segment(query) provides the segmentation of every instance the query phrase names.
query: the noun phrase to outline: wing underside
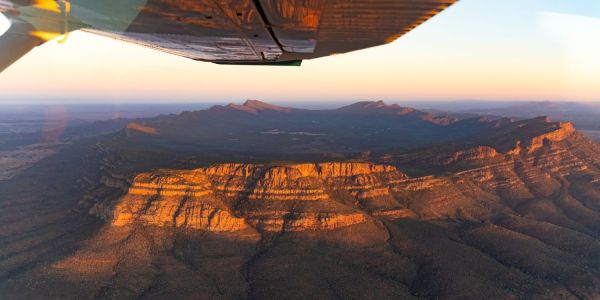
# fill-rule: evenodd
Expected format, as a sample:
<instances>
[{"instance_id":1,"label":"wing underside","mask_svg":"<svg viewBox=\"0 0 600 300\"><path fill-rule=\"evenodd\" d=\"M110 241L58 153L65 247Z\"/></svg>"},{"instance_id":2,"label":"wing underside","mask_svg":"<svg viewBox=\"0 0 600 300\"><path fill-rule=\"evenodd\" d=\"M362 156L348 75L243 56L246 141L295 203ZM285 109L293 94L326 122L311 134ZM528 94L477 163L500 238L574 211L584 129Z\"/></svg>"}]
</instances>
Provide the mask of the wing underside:
<instances>
[{"instance_id":1,"label":"wing underside","mask_svg":"<svg viewBox=\"0 0 600 300\"><path fill-rule=\"evenodd\" d=\"M7 31L0 38L0 72L6 68L26 54L31 50L42 43L42 40L30 34L33 29L30 24L23 22L15 21Z\"/></svg>"},{"instance_id":2,"label":"wing underside","mask_svg":"<svg viewBox=\"0 0 600 300\"><path fill-rule=\"evenodd\" d=\"M154 49L197 60L229 64L297 65L304 59L310 59L367 48L388 43L400 37L445 9L458 0L193 0L4 0L0 0L0 12L10 12L12 26L0 39L0 71L43 42L74 30L82 30L146 46Z\"/></svg>"},{"instance_id":3,"label":"wing underside","mask_svg":"<svg viewBox=\"0 0 600 300\"><path fill-rule=\"evenodd\" d=\"M388 43L398 38L453 4L455 0L255 0L150 0L125 32L113 32L99 29L86 29L91 32L139 44L162 51L197 60L235 64L273 64L279 62L290 62L348 52Z\"/></svg>"}]
</instances>

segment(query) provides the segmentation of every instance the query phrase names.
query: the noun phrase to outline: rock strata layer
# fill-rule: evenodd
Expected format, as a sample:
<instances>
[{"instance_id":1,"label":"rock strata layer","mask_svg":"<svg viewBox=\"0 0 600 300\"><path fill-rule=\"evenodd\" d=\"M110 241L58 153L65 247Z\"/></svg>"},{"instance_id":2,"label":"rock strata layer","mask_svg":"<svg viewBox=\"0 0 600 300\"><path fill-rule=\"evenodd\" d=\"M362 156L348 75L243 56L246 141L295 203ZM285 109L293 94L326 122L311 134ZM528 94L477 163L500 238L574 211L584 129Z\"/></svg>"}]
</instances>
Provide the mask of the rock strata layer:
<instances>
[{"instance_id":1,"label":"rock strata layer","mask_svg":"<svg viewBox=\"0 0 600 300\"><path fill-rule=\"evenodd\" d=\"M484 162L462 170L437 176L433 175L411 178L393 166L362 162L344 162L289 164L222 164L191 170L161 170L137 175L129 186L126 194L110 206L100 202L92 210L94 214L109 219L114 226L140 224L223 232L239 231L251 228L263 232L331 230L373 221L373 217L430 219L457 218L481 221L506 211L507 204L529 211L530 207L522 205L535 198L559 195L565 188L563 183L566 178L597 177L599 162L587 160L589 156L568 150L571 143L582 143L586 141L570 130L568 124L561 124L554 130L528 140L527 144L536 145L536 140L542 141L540 148L517 155L503 154L488 145L449 154L442 154L438 160ZM113 186L122 186L110 180L105 180Z\"/></svg>"},{"instance_id":2,"label":"rock strata layer","mask_svg":"<svg viewBox=\"0 0 600 300\"><path fill-rule=\"evenodd\" d=\"M343 163L296 164L282 165L225 164L187 171L163 170L137 175L125 195L112 206L97 205L92 209L95 214L108 217L114 227L139 223L148 225L181 227L211 231L229 232L243 230L251 226L264 231L297 231L341 228L369 220L364 212L335 201L336 194L341 192L356 200L390 196L390 184L407 180L407 176L392 166L353 162Z\"/></svg>"}]
</instances>

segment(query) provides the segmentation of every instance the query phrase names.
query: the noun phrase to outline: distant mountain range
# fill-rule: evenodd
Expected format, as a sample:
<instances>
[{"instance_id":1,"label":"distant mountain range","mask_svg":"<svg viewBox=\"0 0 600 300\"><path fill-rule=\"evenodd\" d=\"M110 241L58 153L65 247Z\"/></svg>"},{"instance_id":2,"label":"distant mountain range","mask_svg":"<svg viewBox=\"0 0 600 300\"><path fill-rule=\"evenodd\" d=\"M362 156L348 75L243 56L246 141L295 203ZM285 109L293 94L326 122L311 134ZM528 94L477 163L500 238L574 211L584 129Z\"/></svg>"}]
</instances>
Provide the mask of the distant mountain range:
<instances>
[{"instance_id":1,"label":"distant mountain range","mask_svg":"<svg viewBox=\"0 0 600 300\"><path fill-rule=\"evenodd\" d=\"M517 104L506 107L489 108L464 110L461 112L479 115L489 115L527 119L539 116L547 116L554 120L561 121L571 121L579 128L589 130L600 130L600 103L557 102L546 101L540 102L529 102Z\"/></svg>"},{"instance_id":2,"label":"distant mountain range","mask_svg":"<svg viewBox=\"0 0 600 300\"><path fill-rule=\"evenodd\" d=\"M361 102L335 109L313 110L277 106L254 100L250 100L240 105L214 106L206 110L186 112L176 115L166 115L155 118L137 121L135 126L128 126L119 142L125 143L133 141L137 144L158 145L168 147L175 152L190 149L194 151L224 151L230 154L235 153L268 157L288 157L292 154L337 157L351 155L366 151L401 151L463 138L486 130L491 126L495 126L492 121L477 118L465 120L434 114L396 105L388 105L381 101ZM146 134L149 129L156 134Z\"/></svg>"}]
</instances>

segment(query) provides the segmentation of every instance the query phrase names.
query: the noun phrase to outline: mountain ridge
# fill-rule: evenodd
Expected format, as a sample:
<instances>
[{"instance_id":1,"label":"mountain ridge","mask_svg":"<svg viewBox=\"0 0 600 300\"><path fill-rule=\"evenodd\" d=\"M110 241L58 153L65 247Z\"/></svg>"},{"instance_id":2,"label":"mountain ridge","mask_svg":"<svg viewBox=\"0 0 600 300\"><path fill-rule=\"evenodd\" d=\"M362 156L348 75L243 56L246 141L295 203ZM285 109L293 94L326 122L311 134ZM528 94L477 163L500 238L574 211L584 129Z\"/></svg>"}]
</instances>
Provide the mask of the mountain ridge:
<instances>
[{"instance_id":1,"label":"mountain ridge","mask_svg":"<svg viewBox=\"0 0 600 300\"><path fill-rule=\"evenodd\" d=\"M271 104L257 100L247 100L241 105L230 103L226 107L244 111L249 113L256 114L260 111L268 111L287 112L291 112L298 109L286 107L279 106Z\"/></svg>"},{"instance_id":2,"label":"mountain ridge","mask_svg":"<svg viewBox=\"0 0 600 300\"><path fill-rule=\"evenodd\" d=\"M251 101L243 108L219 106L212 110L140 120L120 132L79 141L16 176L9 182L0 182L3 198L1 212L0 293L7 298L138 299L190 298L249 299L272 298L320 299L337 298L412 299L435 298L497 299L594 299L600 295L600 146L579 133L572 124L542 117L526 120L478 118L457 120L445 125L424 120L415 112L397 116L400 107L377 102L360 103L376 112L350 113L332 110L288 112Z\"/></svg>"},{"instance_id":3,"label":"mountain ridge","mask_svg":"<svg viewBox=\"0 0 600 300\"><path fill-rule=\"evenodd\" d=\"M226 270L210 269L214 273L248 271L253 279L250 295L276 294L283 297L290 294L289 288L278 290L279 285L299 287L287 281L296 277L314 287L311 278L334 278L338 282L357 284L364 280L382 287L383 295L410 298L384 276L372 275L387 270L380 265L394 264L395 278L402 278L411 292L430 297L467 294L474 299L484 295L493 298L518 297L593 297L599 294L598 259L600 223L600 158L594 155L600 147L575 131L571 124L539 119L513 122L500 127L499 135L522 131L522 137L543 141L538 147L528 148L529 142L523 142L523 151L497 151L488 146L475 145L476 153L463 152L451 158L460 163L475 161L480 163L439 174L409 176L393 160L385 164L360 161L311 163L273 162L260 164L240 163L216 163L193 169L161 169L137 174L133 180L116 186L125 186L124 194L111 203L97 202L89 211L107 220L106 232L126 232L130 239L146 239L172 231L176 232L178 244L185 244L197 234L247 242L258 250L244 250L232 258L251 261L249 270L230 261ZM90 266L73 264L92 251L84 247L79 254L58 264L68 271ZM322 289L307 288L291 292L298 296L321 295ZM341 268L337 258L358 266L361 272ZM224 247L211 244L193 251L226 251ZM162 242L149 242L145 246L161 253ZM320 270L318 276L302 267L307 264ZM337 290L345 295L353 295L352 289ZM448 148L443 154L456 155L456 150ZM358 273L361 279L345 281ZM94 240L93 245L104 245L100 240ZM244 291L245 285L239 282L237 287ZM207 238L201 238L198 243L208 243ZM170 249L159 257L169 257ZM467 285L459 278L470 278ZM418 270L427 270L426 275L412 270ZM236 243L235 249L247 249Z\"/></svg>"}]
</instances>

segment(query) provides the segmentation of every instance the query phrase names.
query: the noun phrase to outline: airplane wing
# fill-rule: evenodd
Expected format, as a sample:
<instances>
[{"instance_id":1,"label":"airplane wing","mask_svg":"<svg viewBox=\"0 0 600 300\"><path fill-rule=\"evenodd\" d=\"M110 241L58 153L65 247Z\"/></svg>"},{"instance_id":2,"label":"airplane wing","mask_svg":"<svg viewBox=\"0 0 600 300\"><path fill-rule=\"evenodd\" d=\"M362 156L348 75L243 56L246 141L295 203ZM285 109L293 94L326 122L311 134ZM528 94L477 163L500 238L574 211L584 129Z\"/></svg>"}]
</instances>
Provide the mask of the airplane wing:
<instances>
[{"instance_id":1,"label":"airplane wing","mask_svg":"<svg viewBox=\"0 0 600 300\"><path fill-rule=\"evenodd\" d=\"M119 33L91 30L97 33L147 46L152 48L197 60L228 64L252 64L295 63L302 60L343 53L388 43L398 38L453 4L456 0L253 0L150 0L125 33Z\"/></svg>"},{"instance_id":2,"label":"airplane wing","mask_svg":"<svg viewBox=\"0 0 600 300\"><path fill-rule=\"evenodd\" d=\"M63 17L76 24L66 24L64 28L77 29L134 43L195 60L226 64L287 65L299 65L302 60L310 59L348 52L389 43L400 37L445 9L458 0L232 0L70 0L33 0L36 7L69 7L69 11L55 14L56 22L63 23ZM28 12L28 19L32 24L36 20L35 13ZM0 55L0 61L10 61L3 57L4 50ZM54 1L61 6L52 6Z\"/></svg>"},{"instance_id":3,"label":"airplane wing","mask_svg":"<svg viewBox=\"0 0 600 300\"><path fill-rule=\"evenodd\" d=\"M34 30L31 25L25 22L13 21L12 26L0 38L0 72L22 57L35 47L43 43L43 40L29 33Z\"/></svg>"}]
</instances>

